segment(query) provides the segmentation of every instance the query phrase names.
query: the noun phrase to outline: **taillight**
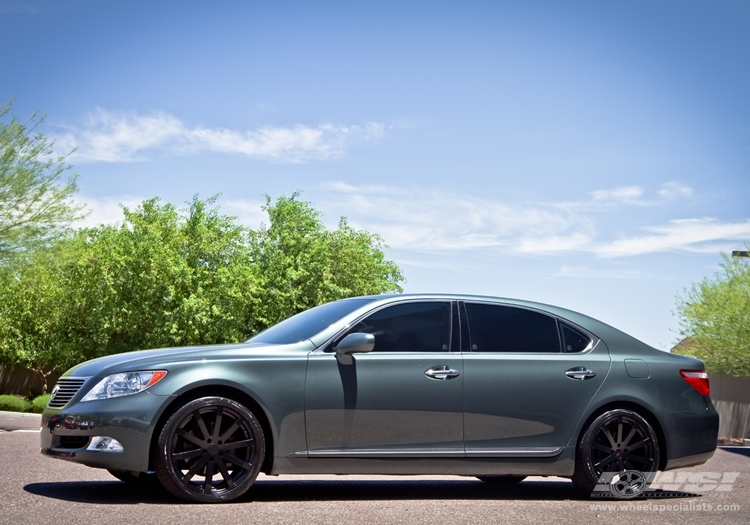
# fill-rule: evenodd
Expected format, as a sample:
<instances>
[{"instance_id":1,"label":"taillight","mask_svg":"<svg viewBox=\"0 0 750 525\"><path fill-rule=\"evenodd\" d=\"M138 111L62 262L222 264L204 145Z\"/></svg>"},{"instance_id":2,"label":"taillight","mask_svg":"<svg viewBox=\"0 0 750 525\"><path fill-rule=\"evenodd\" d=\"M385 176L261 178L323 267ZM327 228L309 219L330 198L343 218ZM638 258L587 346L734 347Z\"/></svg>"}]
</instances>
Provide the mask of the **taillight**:
<instances>
[{"instance_id":1,"label":"taillight","mask_svg":"<svg viewBox=\"0 0 750 525\"><path fill-rule=\"evenodd\" d=\"M697 370L680 370L680 373L684 380L692 386L701 396L710 396L710 391L709 376L705 371Z\"/></svg>"}]
</instances>

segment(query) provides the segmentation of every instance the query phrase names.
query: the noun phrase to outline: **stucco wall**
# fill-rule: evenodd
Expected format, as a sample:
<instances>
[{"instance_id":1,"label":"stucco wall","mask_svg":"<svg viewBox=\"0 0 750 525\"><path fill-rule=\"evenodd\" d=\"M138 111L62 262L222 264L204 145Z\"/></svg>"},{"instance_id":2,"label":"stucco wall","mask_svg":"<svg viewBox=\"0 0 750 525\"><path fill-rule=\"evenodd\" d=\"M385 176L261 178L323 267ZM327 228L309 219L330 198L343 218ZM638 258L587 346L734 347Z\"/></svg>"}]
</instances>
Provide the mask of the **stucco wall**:
<instances>
[{"instance_id":1,"label":"stucco wall","mask_svg":"<svg viewBox=\"0 0 750 525\"><path fill-rule=\"evenodd\" d=\"M750 378L740 378L716 374L710 377L711 391L711 397L720 416L720 424L719 437L750 438Z\"/></svg>"}]
</instances>

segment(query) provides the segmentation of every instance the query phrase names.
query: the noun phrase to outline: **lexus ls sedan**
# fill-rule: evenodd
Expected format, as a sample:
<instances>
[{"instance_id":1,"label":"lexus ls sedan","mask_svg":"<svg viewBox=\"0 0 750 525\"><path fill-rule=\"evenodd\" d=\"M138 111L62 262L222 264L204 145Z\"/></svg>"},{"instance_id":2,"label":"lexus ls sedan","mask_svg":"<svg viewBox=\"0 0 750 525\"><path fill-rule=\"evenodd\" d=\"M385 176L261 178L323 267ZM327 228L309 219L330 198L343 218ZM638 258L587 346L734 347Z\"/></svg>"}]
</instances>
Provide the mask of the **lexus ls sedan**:
<instances>
[{"instance_id":1,"label":"lexus ls sedan","mask_svg":"<svg viewBox=\"0 0 750 525\"><path fill-rule=\"evenodd\" d=\"M155 477L172 495L194 502L231 501L249 490L258 474L446 474L474 476L488 483L513 484L532 474L569 477L584 494L591 494L604 478L628 472L612 486L658 471L701 464L711 458L717 445L718 415L711 401L708 377L700 360L659 351L593 318L558 307L519 300L457 295L383 295L339 300L304 311L239 344L147 350L108 356L77 365L61 376L42 419L41 454L108 470L120 480L137 483Z\"/></svg>"}]
</instances>

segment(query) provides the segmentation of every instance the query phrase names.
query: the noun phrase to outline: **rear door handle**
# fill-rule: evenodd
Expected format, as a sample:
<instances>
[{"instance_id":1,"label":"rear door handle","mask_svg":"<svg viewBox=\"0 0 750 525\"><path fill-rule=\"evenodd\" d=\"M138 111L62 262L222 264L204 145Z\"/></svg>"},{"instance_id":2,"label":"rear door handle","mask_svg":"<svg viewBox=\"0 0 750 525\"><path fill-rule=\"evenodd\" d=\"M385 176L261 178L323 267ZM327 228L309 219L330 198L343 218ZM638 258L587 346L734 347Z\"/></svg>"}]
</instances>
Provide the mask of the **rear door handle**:
<instances>
[{"instance_id":1,"label":"rear door handle","mask_svg":"<svg viewBox=\"0 0 750 525\"><path fill-rule=\"evenodd\" d=\"M596 376L595 372L582 366L569 369L564 373L572 379L579 380L585 380L590 379Z\"/></svg>"},{"instance_id":2,"label":"rear door handle","mask_svg":"<svg viewBox=\"0 0 750 525\"><path fill-rule=\"evenodd\" d=\"M440 380L446 380L454 378L459 376L460 372L445 365L438 365L440 366L435 366L428 369L424 372L427 377L431 379Z\"/></svg>"}]
</instances>

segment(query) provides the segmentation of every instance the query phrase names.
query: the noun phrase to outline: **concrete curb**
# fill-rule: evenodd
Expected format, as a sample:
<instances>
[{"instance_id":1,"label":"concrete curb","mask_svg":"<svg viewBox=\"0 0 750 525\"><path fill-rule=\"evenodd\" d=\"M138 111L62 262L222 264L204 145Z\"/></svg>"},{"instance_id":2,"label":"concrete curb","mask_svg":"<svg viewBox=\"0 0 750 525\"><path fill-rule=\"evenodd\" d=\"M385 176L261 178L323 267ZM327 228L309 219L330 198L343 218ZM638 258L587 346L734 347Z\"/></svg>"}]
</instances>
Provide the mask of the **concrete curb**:
<instances>
[{"instance_id":1,"label":"concrete curb","mask_svg":"<svg viewBox=\"0 0 750 525\"><path fill-rule=\"evenodd\" d=\"M38 430L41 426L41 414L0 411L0 430L8 431L21 430Z\"/></svg>"}]
</instances>

